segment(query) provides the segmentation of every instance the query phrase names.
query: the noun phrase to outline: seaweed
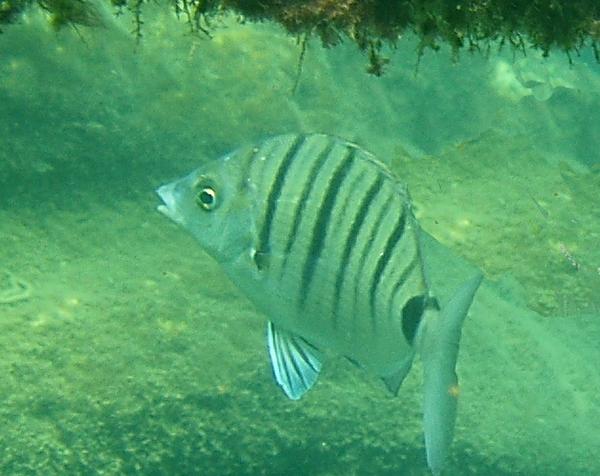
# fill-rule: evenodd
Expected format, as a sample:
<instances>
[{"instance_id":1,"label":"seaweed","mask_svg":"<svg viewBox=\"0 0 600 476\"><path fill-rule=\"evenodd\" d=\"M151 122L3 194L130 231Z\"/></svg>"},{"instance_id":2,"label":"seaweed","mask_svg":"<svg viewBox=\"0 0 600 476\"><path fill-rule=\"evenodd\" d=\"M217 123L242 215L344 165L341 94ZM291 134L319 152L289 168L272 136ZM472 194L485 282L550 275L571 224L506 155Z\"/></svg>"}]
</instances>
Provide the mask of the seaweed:
<instances>
[{"instance_id":1,"label":"seaweed","mask_svg":"<svg viewBox=\"0 0 600 476\"><path fill-rule=\"evenodd\" d=\"M369 73L381 75L388 60L381 53L383 45L394 46L405 33L414 33L420 38L419 57L427 49L437 50L443 44L450 45L455 59L464 47L471 51L485 50L491 43L510 44L514 50L524 51L529 47L540 50L547 56L554 50L565 51L570 60L571 53L577 53L585 46L590 46L599 62L598 45L600 38L600 2L594 0L310 0L168 0L163 6L174 10L177 16L183 19L193 32L201 32L210 36L212 17L232 12L242 21L272 21L279 24L290 34L297 37L304 35L317 36L325 46L334 46L346 40L353 41L369 58ZM92 0L0 0L0 26L13 22L31 5L36 5L49 13L49 22L58 29L66 25L99 26L100 19ZM134 35L139 42L142 36L144 0L108 0L118 14L125 7L134 15Z\"/></svg>"},{"instance_id":2,"label":"seaweed","mask_svg":"<svg viewBox=\"0 0 600 476\"><path fill-rule=\"evenodd\" d=\"M49 23L54 29L58 30L67 25L75 27L80 26L97 27L102 25L102 21L94 3L88 0L38 0L38 5L49 14Z\"/></svg>"}]
</instances>

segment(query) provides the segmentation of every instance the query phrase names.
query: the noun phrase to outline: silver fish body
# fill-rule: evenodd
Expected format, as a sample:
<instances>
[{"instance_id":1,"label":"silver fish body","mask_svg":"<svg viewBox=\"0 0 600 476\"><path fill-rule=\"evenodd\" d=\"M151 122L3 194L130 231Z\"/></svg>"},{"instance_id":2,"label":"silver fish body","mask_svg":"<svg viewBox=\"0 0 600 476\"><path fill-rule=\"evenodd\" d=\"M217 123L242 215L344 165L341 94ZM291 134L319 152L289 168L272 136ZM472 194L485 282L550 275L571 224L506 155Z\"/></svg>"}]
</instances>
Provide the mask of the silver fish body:
<instances>
[{"instance_id":1,"label":"silver fish body","mask_svg":"<svg viewBox=\"0 0 600 476\"><path fill-rule=\"evenodd\" d=\"M289 398L298 399L316 382L325 348L347 357L372 373L381 377L392 392L396 392L409 370L417 347L425 350L425 413L428 460L433 472L439 472L452 437L457 383L454 371L461 325L481 278L477 276L462 287L449 305L451 315L444 315L429 291L419 237L420 230L413 213L407 189L386 167L365 150L350 142L323 134L289 134L270 138L256 145L243 147L157 190L164 203L158 209L190 231L200 243L221 265L230 278L268 318L268 347L275 378ZM428 404L431 429L428 433Z\"/></svg>"}]
</instances>

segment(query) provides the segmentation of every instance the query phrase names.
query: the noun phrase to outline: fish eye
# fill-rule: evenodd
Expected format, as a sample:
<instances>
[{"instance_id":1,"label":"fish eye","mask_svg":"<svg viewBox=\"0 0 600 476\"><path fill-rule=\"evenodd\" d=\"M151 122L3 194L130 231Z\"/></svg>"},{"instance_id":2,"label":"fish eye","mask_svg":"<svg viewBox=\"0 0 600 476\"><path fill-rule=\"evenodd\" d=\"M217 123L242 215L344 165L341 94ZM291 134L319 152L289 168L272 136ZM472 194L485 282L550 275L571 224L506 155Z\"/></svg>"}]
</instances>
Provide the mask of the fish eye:
<instances>
[{"instance_id":1,"label":"fish eye","mask_svg":"<svg viewBox=\"0 0 600 476\"><path fill-rule=\"evenodd\" d=\"M210 187L205 187L200 190L196 196L196 202L199 206L205 210L209 211L213 210L217 203L216 198L216 193L214 189Z\"/></svg>"}]
</instances>

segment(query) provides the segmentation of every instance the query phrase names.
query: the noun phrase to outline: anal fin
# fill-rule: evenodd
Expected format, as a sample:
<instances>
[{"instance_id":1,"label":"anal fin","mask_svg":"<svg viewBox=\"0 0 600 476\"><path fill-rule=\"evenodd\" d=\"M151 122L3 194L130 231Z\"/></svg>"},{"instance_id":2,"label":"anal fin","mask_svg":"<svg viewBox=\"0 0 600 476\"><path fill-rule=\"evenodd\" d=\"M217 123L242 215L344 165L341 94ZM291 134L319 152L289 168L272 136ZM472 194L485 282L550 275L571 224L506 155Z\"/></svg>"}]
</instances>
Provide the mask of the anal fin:
<instances>
[{"instance_id":1,"label":"anal fin","mask_svg":"<svg viewBox=\"0 0 600 476\"><path fill-rule=\"evenodd\" d=\"M289 398L294 400L298 399L313 386L317 379L321 367L322 353L302 338L290 332L276 328L273 323L269 321L267 330L268 350L275 379Z\"/></svg>"},{"instance_id":2,"label":"anal fin","mask_svg":"<svg viewBox=\"0 0 600 476\"><path fill-rule=\"evenodd\" d=\"M387 389L395 396L397 395L400 387L411 368L413 359L413 353L402 364L402 365L397 371L390 375L382 378L385 384Z\"/></svg>"}]
</instances>

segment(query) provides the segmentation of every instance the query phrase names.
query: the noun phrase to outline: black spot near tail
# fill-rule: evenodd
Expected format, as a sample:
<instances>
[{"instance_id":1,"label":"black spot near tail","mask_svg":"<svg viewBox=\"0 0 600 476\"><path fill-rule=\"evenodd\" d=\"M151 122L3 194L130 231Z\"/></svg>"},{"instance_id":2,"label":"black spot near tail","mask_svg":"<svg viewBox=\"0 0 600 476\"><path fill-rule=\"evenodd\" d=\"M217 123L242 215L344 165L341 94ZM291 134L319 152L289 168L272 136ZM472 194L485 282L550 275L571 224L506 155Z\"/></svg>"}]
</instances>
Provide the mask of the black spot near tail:
<instances>
[{"instance_id":1,"label":"black spot near tail","mask_svg":"<svg viewBox=\"0 0 600 476\"><path fill-rule=\"evenodd\" d=\"M402 331L407 341L412 345L419 324L422 318L427 298L423 295L419 295L411 298L407 301L402 310Z\"/></svg>"}]
</instances>

